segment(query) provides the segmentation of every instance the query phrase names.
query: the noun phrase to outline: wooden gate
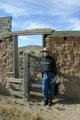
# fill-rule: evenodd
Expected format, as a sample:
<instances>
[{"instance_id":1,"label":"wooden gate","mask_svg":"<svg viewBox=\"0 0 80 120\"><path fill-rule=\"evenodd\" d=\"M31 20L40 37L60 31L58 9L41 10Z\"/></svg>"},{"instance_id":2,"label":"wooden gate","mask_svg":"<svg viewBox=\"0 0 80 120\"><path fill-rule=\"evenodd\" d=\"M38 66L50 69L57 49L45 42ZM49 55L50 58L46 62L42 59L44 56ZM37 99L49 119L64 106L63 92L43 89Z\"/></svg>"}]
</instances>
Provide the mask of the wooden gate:
<instances>
[{"instance_id":1,"label":"wooden gate","mask_svg":"<svg viewBox=\"0 0 80 120\"><path fill-rule=\"evenodd\" d=\"M34 91L35 93L39 92L38 95L41 94L41 79L42 75L41 72L42 68L38 61L37 59L36 61L36 56L34 57L32 57L32 55L25 53L24 54L24 98L29 101L31 97L31 91ZM36 79L35 76L38 74L39 75ZM37 88L34 90L33 87ZM33 85L34 82L35 85Z\"/></svg>"}]
</instances>

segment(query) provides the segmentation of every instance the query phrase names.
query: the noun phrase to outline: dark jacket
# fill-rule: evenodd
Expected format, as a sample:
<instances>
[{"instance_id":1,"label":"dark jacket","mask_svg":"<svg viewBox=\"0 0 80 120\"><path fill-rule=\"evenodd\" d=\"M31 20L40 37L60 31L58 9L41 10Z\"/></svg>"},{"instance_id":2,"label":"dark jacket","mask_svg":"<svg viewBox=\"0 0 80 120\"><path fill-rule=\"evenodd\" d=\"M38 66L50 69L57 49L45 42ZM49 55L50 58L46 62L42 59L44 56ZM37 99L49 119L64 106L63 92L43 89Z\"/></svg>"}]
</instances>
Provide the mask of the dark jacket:
<instances>
[{"instance_id":1,"label":"dark jacket","mask_svg":"<svg viewBox=\"0 0 80 120\"><path fill-rule=\"evenodd\" d=\"M56 75L57 74L57 70L56 63L54 58L50 56L44 57L45 56L39 57L38 57L31 55L31 56L37 60L42 66L43 73L46 72L52 72Z\"/></svg>"},{"instance_id":2,"label":"dark jacket","mask_svg":"<svg viewBox=\"0 0 80 120\"><path fill-rule=\"evenodd\" d=\"M40 62L42 66L43 70L43 72L55 72L53 73L57 74L57 70L56 63L53 57L49 56L45 57L42 57Z\"/></svg>"}]
</instances>

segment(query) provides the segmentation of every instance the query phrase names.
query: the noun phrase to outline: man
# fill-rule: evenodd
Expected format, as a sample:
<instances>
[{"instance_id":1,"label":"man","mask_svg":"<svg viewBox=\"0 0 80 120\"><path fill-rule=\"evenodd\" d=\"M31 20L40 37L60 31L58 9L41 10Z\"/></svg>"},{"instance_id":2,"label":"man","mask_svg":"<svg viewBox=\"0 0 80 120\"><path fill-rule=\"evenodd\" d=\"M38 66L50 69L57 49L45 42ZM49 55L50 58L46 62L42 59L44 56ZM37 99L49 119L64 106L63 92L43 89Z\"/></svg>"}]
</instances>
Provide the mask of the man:
<instances>
[{"instance_id":1,"label":"man","mask_svg":"<svg viewBox=\"0 0 80 120\"><path fill-rule=\"evenodd\" d=\"M43 55L41 63L42 65L43 70L42 85L42 89L44 100L44 106L48 105L51 106L52 104L52 100L54 97L55 93L55 81L53 81L54 83L52 83L52 79L53 80L57 73L56 64L55 60L48 54L50 54L48 49L45 47L44 49L43 47L42 53Z\"/></svg>"},{"instance_id":2,"label":"man","mask_svg":"<svg viewBox=\"0 0 80 120\"><path fill-rule=\"evenodd\" d=\"M37 58L38 61L39 59L39 61L42 66L42 71L43 69L42 74L42 90L44 101L44 106L48 105L51 106L52 104L52 99L54 98L55 92L55 81L53 81L57 73L56 64L55 60L48 54L50 54L49 50L45 47L46 48L42 48L44 49L40 52L42 52L42 57Z\"/></svg>"}]
</instances>

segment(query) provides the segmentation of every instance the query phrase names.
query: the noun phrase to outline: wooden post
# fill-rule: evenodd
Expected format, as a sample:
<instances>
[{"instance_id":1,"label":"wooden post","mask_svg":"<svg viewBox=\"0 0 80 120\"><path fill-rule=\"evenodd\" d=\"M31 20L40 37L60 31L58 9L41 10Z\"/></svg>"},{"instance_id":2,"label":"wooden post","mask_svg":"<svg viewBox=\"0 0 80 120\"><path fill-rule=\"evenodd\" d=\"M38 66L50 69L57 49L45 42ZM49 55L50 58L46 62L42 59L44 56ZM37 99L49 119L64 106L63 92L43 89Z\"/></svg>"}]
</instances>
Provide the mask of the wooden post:
<instances>
[{"instance_id":1,"label":"wooden post","mask_svg":"<svg viewBox=\"0 0 80 120\"><path fill-rule=\"evenodd\" d=\"M29 56L28 54L24 53L24 97L28 102L30 99L30 86L31 88L30 83L30 69Z\"/></svg>"},{"instance_id":2,"label":"wooden post","mask_svg":"<svg viewBox=\"0 0 80 120\"><path fill-rule=\"evenodd\" d=\"M18 78L18 36L13 35L13 67L14 77L17 78Z\"/></svg>"},{"instance_id":3,"label":"wooden post","mask_svg":"<svg viewBox=\"0 0 80 120\"><path fill-rule=\"evenodd\" d=\"M42 37L43 43L43 47L45 47L45 39L47 36L47 34L43 34Z\"/></svg>"}]
</instances>

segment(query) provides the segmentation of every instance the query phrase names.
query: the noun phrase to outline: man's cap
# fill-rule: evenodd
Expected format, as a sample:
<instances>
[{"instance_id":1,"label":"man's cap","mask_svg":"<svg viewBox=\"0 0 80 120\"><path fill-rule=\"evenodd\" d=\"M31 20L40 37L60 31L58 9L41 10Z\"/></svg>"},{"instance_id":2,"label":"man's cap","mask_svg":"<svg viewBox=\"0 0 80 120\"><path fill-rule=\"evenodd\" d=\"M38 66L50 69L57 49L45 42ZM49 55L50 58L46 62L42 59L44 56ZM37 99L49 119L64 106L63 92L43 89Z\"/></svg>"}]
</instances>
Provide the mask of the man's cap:
<instances>
[{"instance_id":1,"label":"man's cap","mask_svg":"<svg viewBox=\"0 0 80 120\"><path fill-rule=\"evenodd\" d=\"M46 47L44 47L41 52L49 52L49 49Z\"/></svg>"}]
</instances>

